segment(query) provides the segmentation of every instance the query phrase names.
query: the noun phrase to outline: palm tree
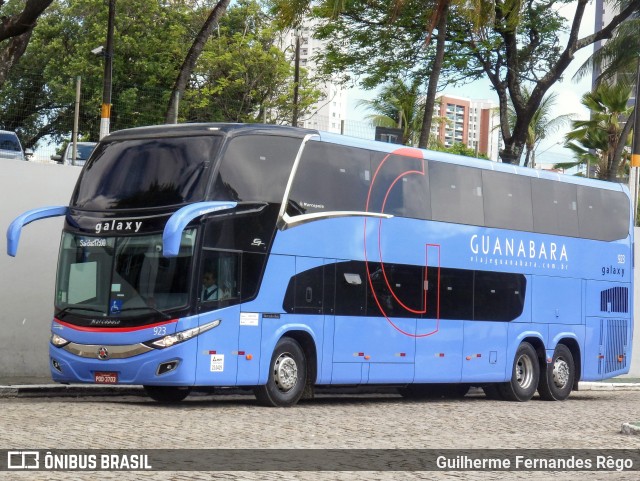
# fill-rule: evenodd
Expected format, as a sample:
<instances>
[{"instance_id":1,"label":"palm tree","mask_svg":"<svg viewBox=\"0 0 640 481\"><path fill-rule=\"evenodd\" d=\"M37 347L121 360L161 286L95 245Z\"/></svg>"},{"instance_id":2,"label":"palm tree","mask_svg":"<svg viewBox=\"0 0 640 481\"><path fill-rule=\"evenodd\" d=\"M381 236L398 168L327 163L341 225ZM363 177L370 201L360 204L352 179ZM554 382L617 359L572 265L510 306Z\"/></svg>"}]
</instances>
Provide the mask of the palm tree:
<instances>
[{"instance_id":1,"label":"palm tree","mask_svg":"<svg viewBox=\"0 0 640 481\"><path fill-rule=\"evenodd\" d=\"M637 93L639 88L637 84L640 77L640 37L637 33L640 29L640 18L630 18L621 23L615 30L612 38L590 56L577 71L573 78L580 79L594 71L599 73L594 81L596 86L604 82L614 83L636 88ZM622 132L618 148L614 155L618 158L622 157L622 152L632 129L632 122L627 122ZM634 114L633 109L628 118L633 118Z\"/></svg>"},{"instance_id":2,"label":"palm tree","mask_svg":"<svg viewBox=\"0 0 640 481\"><path fill-rule=\"evenodd\" d=\"M605 82L621 83L629 87L633 86L636 80L636 74L640 53L640 37L638 33L640 29L640 18L632 18L621 23L614 33L613 37L591 55L578 70L574 76L575 79L580 79L594 71L600 72L596 79L596 85Z\"/></svg>"},{"instance_id":3,"label":"palm tree","mask_svg":"<svg viewBox=\"0 0 640 481\"><path fill-rule=\"evenodd\" d=\"M563 114L556 117L551 117L551 112L557 100L557 94L553 93L544 97L538 108L534 113L527 130L525 145L525 159L523 165L528 166L535 167L535 152L541 141L547 137L555 133L570 121L574 114ZM514 107L510 104L508 110L508 119L510 128L515 124L517 117ZM525 87L523 90L523 98L526 103L530 95L529 89Z\"/></svg>"},{"instance_id":4,"label":"palm tree","mask_svg":"<svg viewBox=\"0 0 640 481\"><path fill-rule=\"evenodd\" d=\"M366 117L375 126L403 129L403 144L415 145L421 128L422 118L422 111L420 87L421 79L414 79L410 85L406 84L402 79L395 79L393 82L383 87L378 97L372 100L360 100L357 105L363 106L374 113Z\"/></svg>"},{"instance_id":5,"label":"palm tree","mask_svg":"<svg viewBox=\"0 0 640 481\"><path fill-rule=\"evenodd\" d=\"M573 130L566 135L567 146L577 154L577 161L574 165L594 160L598 161L598 178L615 181L618 174L621 157L618 153L621 149L620 143L625 141L623 134L625 123L629 118L632 108L627 106L631 93L630 88L622 84L610 85L602 82L595 90L584 95L581 103L591 110L591 119L573 122ZM588 149L595 150L595 155L586 153Z\"/></svg>"}]
</instances>

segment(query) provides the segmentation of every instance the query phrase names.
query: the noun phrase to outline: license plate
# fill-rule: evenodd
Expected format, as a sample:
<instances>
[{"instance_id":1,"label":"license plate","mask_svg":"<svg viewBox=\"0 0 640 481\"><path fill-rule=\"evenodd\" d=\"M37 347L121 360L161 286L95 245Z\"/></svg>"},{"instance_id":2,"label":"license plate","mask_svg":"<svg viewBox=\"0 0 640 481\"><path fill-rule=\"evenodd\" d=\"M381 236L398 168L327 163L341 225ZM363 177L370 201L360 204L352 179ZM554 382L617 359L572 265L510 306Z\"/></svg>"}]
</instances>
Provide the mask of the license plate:
<instances>
[{"instance_id":1,"label":"license plate","mask_svg":"<svg viewBox=\"0 0 640 481\"><path fill-rule=\"evenodd\" d=\"M114 384L118 382L118 372L94 372L94 379L95 383L100 384Z\"/></svg>"}]
</instances>

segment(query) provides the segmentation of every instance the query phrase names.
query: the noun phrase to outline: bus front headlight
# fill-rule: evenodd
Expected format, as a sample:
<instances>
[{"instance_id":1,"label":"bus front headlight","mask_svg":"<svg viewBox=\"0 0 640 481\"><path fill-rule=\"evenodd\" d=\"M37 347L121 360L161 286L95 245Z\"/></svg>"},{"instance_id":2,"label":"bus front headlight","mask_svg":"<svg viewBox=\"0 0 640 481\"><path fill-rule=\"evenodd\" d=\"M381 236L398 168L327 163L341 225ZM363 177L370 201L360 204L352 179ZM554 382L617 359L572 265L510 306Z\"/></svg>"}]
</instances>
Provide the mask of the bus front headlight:
<instances>
[{"instance_id":1,"label":"bus front headlight","mask_svg":"<svg viewBox=\"0 0 640 481\"><path fill-rule=\"evenodd\" d=\"M156 349L164 349L191 339L207 331L216 327L222 322L218 319L212 322L193 328L189 329L154 340L146 342L143 344Z\"/></svg>"},{"instance_id":2,"label":"bus front headlight","mask_svg":"<svg viewBox=\"0 0 640 481\"><path fill-rule=\"evenodd\" d=\"M67 340L63 338L57 334L53 333L51 337L50 341L54 346L58 347L62 347L68 344L70 341Z\"/></svg>"}]
</instances>

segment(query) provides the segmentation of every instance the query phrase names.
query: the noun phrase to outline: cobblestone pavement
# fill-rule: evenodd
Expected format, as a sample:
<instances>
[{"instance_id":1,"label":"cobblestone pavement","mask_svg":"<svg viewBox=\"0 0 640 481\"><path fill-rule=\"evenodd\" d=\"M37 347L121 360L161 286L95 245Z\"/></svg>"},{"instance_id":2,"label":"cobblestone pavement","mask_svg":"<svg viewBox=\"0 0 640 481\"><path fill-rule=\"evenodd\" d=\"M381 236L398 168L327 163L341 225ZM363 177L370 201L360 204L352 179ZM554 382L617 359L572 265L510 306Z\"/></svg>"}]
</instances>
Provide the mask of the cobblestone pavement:
<instances>
[{"instance_id":1,"label":"cobblestone pavement","mask_svg":"<svg viewBox=\"0 0 640 481\"><path fill-rule=\"evenodd\" d=\"M622 423L640 421L640 390L630 391L575 391L566 402L544 402L535 398L527 404L487 400L479 391L458 400L407 400L392 394L320 395L293 408L279 409L259 407L252 396L193 394L179 405L162 405L142 397L131 396L27 397L0 398L0 449L159 449L178 448L201 449L224 448L336 448L421 449L425 448L462 449L482 448L607 449L640 449L640 436L620 434ZM181 480L280 479L337 480L444 479L638 479L638 472L329 472L182 472L29 472L0 472L0 479L35 480Z\"/></svg>"}]
</instances>

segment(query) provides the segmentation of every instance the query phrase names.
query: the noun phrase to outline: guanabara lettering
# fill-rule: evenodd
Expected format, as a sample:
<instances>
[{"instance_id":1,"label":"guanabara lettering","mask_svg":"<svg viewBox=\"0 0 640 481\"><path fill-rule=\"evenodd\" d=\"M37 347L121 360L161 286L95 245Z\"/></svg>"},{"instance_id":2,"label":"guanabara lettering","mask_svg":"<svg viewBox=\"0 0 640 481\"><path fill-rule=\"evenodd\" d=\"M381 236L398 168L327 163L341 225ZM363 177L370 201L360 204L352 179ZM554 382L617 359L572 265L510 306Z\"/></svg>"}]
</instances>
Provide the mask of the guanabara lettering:
<instances>
[{"instance_id":1,"label":"guanabara lettering","mask_svg":"<svg viewBox=\"0 0 640 481\"><path fill-rule=\"evenodd\" d=\"M565 244L558 245L556 242L537 242L533 240L526 241L522 240L517 241L513 238L508 238L492 237L488 235L481 235L473 234L470 239L470 249L475 254L482 254L487 255L546 260L568 261L568 256Z\"/></svg>"}]
</instances>

